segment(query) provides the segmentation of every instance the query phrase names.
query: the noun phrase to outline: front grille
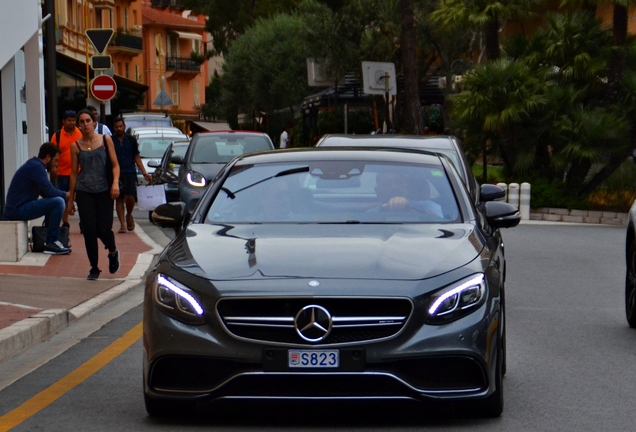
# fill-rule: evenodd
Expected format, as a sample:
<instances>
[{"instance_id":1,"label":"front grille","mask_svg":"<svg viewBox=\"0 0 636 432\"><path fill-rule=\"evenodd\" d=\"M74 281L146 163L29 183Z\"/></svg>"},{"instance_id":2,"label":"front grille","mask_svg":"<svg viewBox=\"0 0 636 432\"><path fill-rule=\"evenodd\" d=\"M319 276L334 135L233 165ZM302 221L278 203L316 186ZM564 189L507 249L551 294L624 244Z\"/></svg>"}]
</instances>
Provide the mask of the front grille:
<instances>
[{"instance_id":1,"label":"front grille","mask_svg":"<svg viewBox=\"0 0 636 432\"><path fill-rule=\"evenodd\" d=\"M301 344L322 345L366 342L393 337L401 331L413 309L411 301L405 298L360 298L356 297L320 298L308 298L222 299L217 306L218 313L229 332L238 337L257 341L287 344ZM323 340L312 343L300 337L295 328L294 321L297 314L307 305L317 305L327 310L332 318L332 332Z\"/></svg>"}]
</instances>

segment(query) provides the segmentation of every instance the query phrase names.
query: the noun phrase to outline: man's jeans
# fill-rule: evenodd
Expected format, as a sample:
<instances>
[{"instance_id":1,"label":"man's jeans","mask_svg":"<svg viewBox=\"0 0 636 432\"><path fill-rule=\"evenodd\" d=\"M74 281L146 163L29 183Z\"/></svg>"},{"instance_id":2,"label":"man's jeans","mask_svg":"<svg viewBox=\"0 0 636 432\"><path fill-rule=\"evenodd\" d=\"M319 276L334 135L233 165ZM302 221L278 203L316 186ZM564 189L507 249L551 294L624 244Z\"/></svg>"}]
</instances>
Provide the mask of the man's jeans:
<instances>
[{"instance_id":1,"label":"man's jeans","mask_svg":"<svg viewBox=\"0 0 636 432\"><path fill-rule=\"evenodd\" d=\"M66 202L64 198L60 197L54 197L52 198L43 198L27 203L19 209L14 220L32 220L40 217L45 216L44 224L48 226L46 241L47 244L51 244L58 240L60 225L66 206Z\"/></svg>"}]
</instances>

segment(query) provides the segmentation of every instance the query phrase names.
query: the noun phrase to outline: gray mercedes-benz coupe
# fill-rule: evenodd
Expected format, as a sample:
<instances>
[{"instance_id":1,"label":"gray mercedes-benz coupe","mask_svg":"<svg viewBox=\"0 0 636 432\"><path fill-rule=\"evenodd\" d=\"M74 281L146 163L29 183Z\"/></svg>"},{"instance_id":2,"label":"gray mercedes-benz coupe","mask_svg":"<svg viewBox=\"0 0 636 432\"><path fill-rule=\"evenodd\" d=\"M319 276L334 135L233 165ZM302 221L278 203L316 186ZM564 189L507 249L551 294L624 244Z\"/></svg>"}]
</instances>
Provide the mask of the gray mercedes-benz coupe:
<instances>
[{"instance_id":1,"label":"gray mercedes-benz coupe","mask_svg":"<svg viewBox=\"0 0 636 432\"><path fill-rule=\"evenodd\" d=\"M504 192L495 185L481 185L479 206L475 206L451 161L444 155L409 149L358 148L315 148L245 154L232 160L218 173L192 211L182 203L167 203L156 208L152 218L157 225L177 228L177 235L160 256L146 281L144 308L144 389L147 412L157 416L188 409L214 409L213 401L226 398L298 400L403 399L426 401L463 401L476 407L483 416L499 416L503 409L503 378L506 366L505 287L506 262L500 228L515 227L521 218L515 206L499 201Z\"/></svg>"}]
</instances>

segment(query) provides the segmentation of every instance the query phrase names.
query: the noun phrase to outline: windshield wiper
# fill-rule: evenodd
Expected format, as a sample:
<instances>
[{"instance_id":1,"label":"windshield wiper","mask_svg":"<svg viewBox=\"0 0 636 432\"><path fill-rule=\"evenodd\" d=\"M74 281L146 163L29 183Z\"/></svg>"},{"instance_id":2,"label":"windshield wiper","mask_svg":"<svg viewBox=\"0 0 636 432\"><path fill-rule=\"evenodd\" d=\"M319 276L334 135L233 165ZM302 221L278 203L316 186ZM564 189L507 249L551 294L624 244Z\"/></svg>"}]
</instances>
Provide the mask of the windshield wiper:
<instances>
[{"instance_id":1,"label":"windshield wiper","mask_svg":"<svg viewBox=\"0 0 636 432\"><path fill-rule=\"evenodd\" d=\"M228 189L224 187L221 187L221 190L225 192L228 196L229 198L234 199L236 198L236 196L233 192Z\"/></svg>"},{"instance_id":2,"label":"windshield wiper","mask_svg":"<svg viewBox=\"0 0 636 432\"><path fill-rule=\"evenodd\" d=\"M274 175L270 176L237 190L232 193L231 191L227 190L226 193L234 195L240 192L257 185L271 179L304 172L309 172L309 166L299 167L281 171Z\"/></svg>"}]
</instances>

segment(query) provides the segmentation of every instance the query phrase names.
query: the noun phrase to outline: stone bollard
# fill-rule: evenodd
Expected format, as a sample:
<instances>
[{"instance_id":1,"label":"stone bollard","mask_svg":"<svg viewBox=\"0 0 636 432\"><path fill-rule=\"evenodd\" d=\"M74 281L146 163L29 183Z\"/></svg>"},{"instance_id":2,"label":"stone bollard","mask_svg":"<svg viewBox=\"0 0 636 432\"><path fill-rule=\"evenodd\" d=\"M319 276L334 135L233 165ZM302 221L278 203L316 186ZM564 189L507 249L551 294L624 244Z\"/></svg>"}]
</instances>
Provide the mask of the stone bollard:
<instances>
[{"instance_id":1,"label":"stone bollard","mask_svg":"<svg viewBox=\"0 0 636 432\"><path fill-rule=\"evenodd\" d=\"M522 220L530 220L530 211L531 189L531 184L525 182L520 185L520 201L519 208Z\"/></svg>"},{"instance_id":2,"label":"stone bollard","mask_svg":"<svg viewBox=\"0 0 636 432\"><path fill-rule=\"evenodd\" d=\"M505 194L504 198L501 200L507 202L508 186L506 183L501 182L496 184L496 185L500 187L504 190Z\"/></svg>"},{"instance_id":3,"label":"stone bollard","mask_svg":"<svg viewBox=\"0 0 636 432\"><path fill-rule=\"evenodd\" d=\"M508 186L508 202L513 205L519 208L519 184L517 183L510 183Z\"/></svg>"}]
</instances>

